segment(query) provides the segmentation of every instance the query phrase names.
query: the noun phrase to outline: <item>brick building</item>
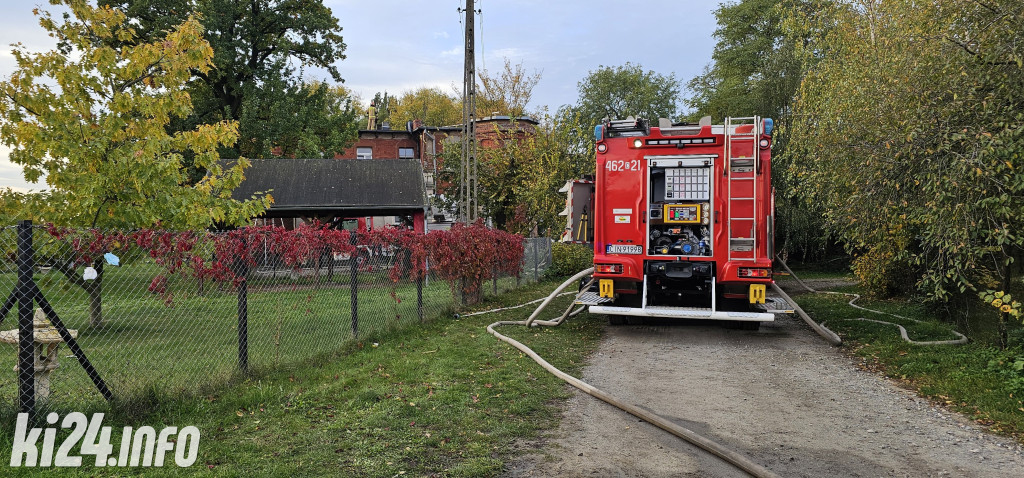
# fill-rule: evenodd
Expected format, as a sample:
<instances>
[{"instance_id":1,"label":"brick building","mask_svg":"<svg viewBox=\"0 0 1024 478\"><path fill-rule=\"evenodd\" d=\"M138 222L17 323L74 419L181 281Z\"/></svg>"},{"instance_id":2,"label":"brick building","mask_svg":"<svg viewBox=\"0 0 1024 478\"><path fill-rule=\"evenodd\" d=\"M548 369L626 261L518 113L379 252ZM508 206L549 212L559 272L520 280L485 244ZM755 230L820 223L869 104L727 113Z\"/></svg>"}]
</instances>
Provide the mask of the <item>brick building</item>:
<instances>
[{"instance_id":1,"label":"brick building","mask_svg":"<svg viewBox=\"0 0 1024 478\"><path fill-rule=\"evenodd\" d=\"M499 147L510 139L523 140L536 134L536 126L540 123L530 118L521 118L513 119L508 116L495 115L477 120L476 125L476 135L479 148L484 149Z\"/></svg>"},{"instance_id":2,"label":"brick building","mask_svg":"<svg viewBox=\"0 0 1024 478\"><path fill-rule=\"evenodd\" d=\"M461 141L462 126L427 126L416 120L407 123L404 129L393 129L386 123L382 123L379 129L358 131L358 140L343 153L336 155L336 159L349 160L373 160L416 159L422 164L425 190L428 198L434 198L444 193L444 185L436 184L435 178L442 167L439 156L443 151L446 143ZM497 147L510 138L523 139L536 133L537 121L530 118L511 118L507 116L494 115L476 120L476 131L478 147L484 149ZM430 210L427 215L428 221L434 223L445 223L452 219L450 212L435 210ZM387 218L381 218L380 222L387 222Z\"/></svg>"}]
</instances>

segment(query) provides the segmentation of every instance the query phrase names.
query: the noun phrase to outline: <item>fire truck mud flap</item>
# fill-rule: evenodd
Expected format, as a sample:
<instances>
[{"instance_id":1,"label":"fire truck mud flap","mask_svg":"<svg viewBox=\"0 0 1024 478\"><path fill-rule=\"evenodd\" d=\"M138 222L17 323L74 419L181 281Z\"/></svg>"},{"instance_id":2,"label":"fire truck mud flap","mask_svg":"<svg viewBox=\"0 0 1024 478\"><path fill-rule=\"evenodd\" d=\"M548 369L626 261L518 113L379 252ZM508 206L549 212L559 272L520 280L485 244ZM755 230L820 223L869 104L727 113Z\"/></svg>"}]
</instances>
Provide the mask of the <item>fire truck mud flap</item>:
<instances>
[{"instance_id":1,"label":"fire truck mud flap","mask_svg":"<svg viewBox=\"0 0 1024 478\"><path fill-rule=\"evenodd\" d=\"M593 305L588 309L591 314L625 315L632 316L666 318L693 319L762 322L769 322L774 321L774 314L765 312L751 312L715 311L710 309L677 307L656 307L636 308L598 305Z\"/></svg>"}]
</instances>

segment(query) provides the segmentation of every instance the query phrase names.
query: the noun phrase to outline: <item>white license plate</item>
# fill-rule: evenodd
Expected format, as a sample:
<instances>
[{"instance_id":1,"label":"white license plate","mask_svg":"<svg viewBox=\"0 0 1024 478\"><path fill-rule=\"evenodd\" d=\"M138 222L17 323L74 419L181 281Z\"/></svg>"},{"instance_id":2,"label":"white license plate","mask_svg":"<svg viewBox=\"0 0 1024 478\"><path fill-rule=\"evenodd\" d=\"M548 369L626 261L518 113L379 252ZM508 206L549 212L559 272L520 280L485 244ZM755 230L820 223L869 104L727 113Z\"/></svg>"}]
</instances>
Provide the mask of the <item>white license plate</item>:
<instances>
[{"instance_id":1,"label":"white license plate","mask_svg":"<svg viewBox=\"0 0 1024 478\"><path fill-rule=\"evenodd\" d=\"M643 254L643 250L642 246L636 245L606 245L606 254Z\"/></svg>"}]
</instances>

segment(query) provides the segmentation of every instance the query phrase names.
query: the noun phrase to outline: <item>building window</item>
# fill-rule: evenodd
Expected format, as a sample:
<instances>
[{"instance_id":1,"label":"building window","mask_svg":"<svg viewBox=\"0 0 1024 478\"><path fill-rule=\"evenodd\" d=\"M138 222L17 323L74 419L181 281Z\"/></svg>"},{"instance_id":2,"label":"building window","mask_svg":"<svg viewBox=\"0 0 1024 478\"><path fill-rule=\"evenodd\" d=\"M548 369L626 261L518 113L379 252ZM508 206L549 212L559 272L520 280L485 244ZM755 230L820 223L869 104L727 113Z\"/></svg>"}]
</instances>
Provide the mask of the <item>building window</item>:
<instances>
[{"instance_id":1,"label":"building window","mask_svg":"<svg viewBox=\"0 0 1024 478\"><path fill-rule=\"evenodd\" d=\"M372 159L372 147L357 147L356 159L367 160Z\"/></svg>"},{"instance_id":2,"label":"building window","mask_svg":"<svg viewBox=\"0 0 1024 478\"><path fill-rule=\"evenodd\" d=\"M414 148L407 148L399 147L398 152L399 159L414 159Z\"/></svg>"}]
</instances>

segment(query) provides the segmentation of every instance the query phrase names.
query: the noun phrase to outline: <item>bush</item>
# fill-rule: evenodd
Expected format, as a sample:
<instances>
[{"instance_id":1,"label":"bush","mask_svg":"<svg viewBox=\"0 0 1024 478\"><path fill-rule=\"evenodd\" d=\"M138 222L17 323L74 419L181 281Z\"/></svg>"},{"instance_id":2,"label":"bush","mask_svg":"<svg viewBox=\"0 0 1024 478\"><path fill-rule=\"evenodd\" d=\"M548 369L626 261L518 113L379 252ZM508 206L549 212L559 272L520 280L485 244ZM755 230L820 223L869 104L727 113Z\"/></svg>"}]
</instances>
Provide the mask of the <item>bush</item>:
<instances>
[{"instance_id":1,"label":"bush","mask_svg":"<svg viewBox=\"0 0 1024 478\"><path fill-rule=\"evenodd\" d=\"M457 297L461 296L464 304L476 304L481 298L481 283L492 278L496 274L505 274L519 277L524 251L523 236L485 227L479 219L476 223L469 225L455 223L450 230L432 231L423 237L432 271L451 285L453 294Z\"/></svg>"},{"instance_id":2,"label":"bush","mask_svg":"<svg viewBox=\"0 0 1024 478\"><path fill-rule=\"evenodd\" d=\"M879 298L885 298L907 294L914 291L917 280L914 268L889 242L876 245L853 261L853 271L870 295Z\"/></svg>"},{"instance_id":3,"label":"bush","mask_svg":"<svg viewBox=\"0 0 1024 478\"><path fill-rule=\"evenodd\" d=\"M584 244L569 244L556 242L552 246L552 265L545 272L545 276L549 278L567 277L593 266L593 251L592 246Z\"/></svg>"}]
</instances>

